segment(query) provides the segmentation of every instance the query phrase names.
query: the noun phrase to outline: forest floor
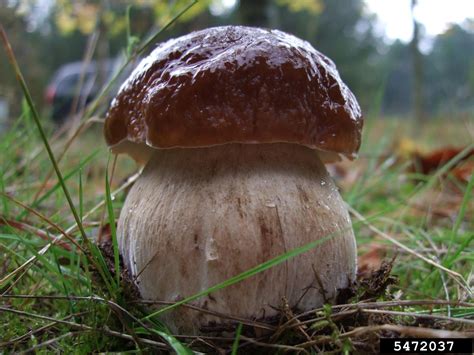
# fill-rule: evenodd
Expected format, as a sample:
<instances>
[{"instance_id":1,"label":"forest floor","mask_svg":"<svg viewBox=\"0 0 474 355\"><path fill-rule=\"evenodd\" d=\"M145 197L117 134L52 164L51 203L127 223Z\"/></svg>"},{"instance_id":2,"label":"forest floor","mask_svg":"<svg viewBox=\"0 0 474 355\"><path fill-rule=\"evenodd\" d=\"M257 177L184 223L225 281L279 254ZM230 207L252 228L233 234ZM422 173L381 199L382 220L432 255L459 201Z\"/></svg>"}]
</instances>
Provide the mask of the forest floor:
<instances>
[{"instance_id":1,"label":"forest floor","mask_svg":"<svg viewBox=\"0 0 474 355\"><path fill-rule=\"evenodd\" d=\"M119 213L128 189L137 176L137 168L131 159L121 156L114 162L102 138L100 120L92 120L71 140L67 131L60 134L51 129L47 136L80 223L76 221L63 189L56 176L30 111L26 111L0 139L0 292L1 352L37 351L42 352L58 351L83 353L111 351L147 352L172 349L180 354L194 351L228 353L279 352L377 353L380 337L474 337L474 306L472 302L474 253L473 144L474 131L473 120L432 120L415 136L408 120L370 118L366 121L362 148L358 160L333 164L328 166L349 208L358 245L359 281L339 298L338 305L329 305L303 313L281 306L280 316L270 322L236 319L230 314L218 316L231 323L231 327L201 336L171 333L153 314L158 308L142 303L124 271L115 258L114 231L110 224Z\"/></svg>"}]
</instances>

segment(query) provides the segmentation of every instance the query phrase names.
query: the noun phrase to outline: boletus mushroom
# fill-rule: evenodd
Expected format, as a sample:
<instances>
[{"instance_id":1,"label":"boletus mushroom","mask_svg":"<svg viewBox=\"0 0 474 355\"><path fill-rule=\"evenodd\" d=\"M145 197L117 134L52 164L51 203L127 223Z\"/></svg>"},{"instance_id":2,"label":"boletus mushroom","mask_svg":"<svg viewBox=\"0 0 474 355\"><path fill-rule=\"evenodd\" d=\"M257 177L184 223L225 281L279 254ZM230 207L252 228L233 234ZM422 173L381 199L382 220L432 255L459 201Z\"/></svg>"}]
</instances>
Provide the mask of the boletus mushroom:
<instances>
[{"instance_id":1,"label":"boletus mushroom","mask_svg":"<svg viewBox=\"0 0 474 355\"><path fill-rule=\"evenodd\" d=\"M341 80L333 62L304 41L278 30L230 26L206 29L162 43L149 56L144 58L120 89L107 114L104 133L107 142L114 153L127 153L146 166L126 198L117 226L120 252L143 298L162 301L177 301L206 289L286 252L328 236L334 236L311 250L245 280L194 301L195 306L240 317L258 319L274 316L284 297L292 308L307 310L334 300L339 290L349 286L356 274L356 245L348 212L323 162L346 157L353 158L359 149L363 122L360 108L353 94ZM182 307L165 314L164 319L173 331L201 332L202 327L226 320L187 308Z\"/></svg>"}]
</instances>

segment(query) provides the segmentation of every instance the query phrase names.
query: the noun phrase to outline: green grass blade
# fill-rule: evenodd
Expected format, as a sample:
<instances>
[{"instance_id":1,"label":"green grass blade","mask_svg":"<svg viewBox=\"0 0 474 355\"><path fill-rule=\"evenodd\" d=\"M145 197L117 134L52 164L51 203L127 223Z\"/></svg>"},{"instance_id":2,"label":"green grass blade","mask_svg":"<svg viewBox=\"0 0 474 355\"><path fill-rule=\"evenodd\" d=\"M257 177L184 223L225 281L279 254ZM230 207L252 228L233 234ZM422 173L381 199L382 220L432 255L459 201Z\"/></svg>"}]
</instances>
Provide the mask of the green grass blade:
<instances>
[{"instance_id":1,"label":"green grass blade","mask_svg":"<svg viewBox=\"0 0 474 355\"><path fill-rule=\"evenodd\" d=\"M70 295L70 291L69 293L68 287L66 283L65 276L61 268L55 248L51 248L52 251L56 265L58 270L58 275L62 284L64 291L65 294L68 298ZM72 315L76 312L74 307L74 303L72 300L68 300L68 302L70 309Z\"/></svg>"},{"instance_id":2,"label":"green grass blade","mask_svg":"<svg viewBox=\"0 0 474 355\"><path fill-rule=\"evenodd\" d=\"M61 172L59 168L40 120L39 116L28 88L18 64L3 27L0 24L0 34L9 59L26 100L39 133L54 169L72 213L82 236L87 242L85 243L90 243L85 232L74 205L68 189L65 183Z\"/></svg>"},{"instance_id":3,"label":"green grass blade","mask_svg":"<svg viewBox=\"0 0 474 355\"><path fill-rule=\"evenodd\" d=\"M154 329L150 329L165 340L178 355L190 355L194 354L194 352L174 337L171 335L165 332Z\"/></svg>"},{"instance_id":4,"label":"green grass blade","mask_svg":"<svg viewBox=\"0 0 474 355\"><path fill-rule=\"evenodd\" d=\"M78 171L79 194L79 214L81 222L83 222L84 209L83 190L82 171L82 167L80 167Z\"/></svg>"},{"instance_id":5,"label":"green grass blade","mask_svg":"<svg viewBox=\"0 0 474 355\"><path fill-rule=\"evenodd\" d=\"M0 170L0 192L1 194L5 194L6 193L5 189L5 185L4 178L3 170ZM3 215L9 215L9 208L7 203L5 199L2 198L3 211Z\"/></svg>"},{"instance_id":6,"label":"green grass blade","mask_svg":"<svg viewBox=\"0 0 474 355\"><path fill-rule=\"evenodd\" d=\"M468 146L464 148L461 152L454 157L448 162L439 169L429 178L427 182L419 192L420 193L425 191L433 187L433 186L440 177L446 174L463 159L467 157L470 152L474 149L474 142Z\"/></svg>"},{"instance_id":7,"label":"green grass blade","mask_svg":"<svg viewBox=\"0 0 474 355\"><path fill-rule=\"evenodd\" d=\"M116 232L115 218L112 199L111 194L109 178L108 171L108 163L107 165L105 175L106 200L107 209L108 213L108 218L110 229L113 248L114 258L114 269L116 277L116 281L117 285L120 285L120 274L119 253L118 244Z\"/></svg>"},{"instance_id":8,"label":"green grass blade","mask_svg":"<svg viewBox=\"0 0 474 355\"><path fill-rule=\"evenodd\" d=\"M459 229L466 213L467 211L468 204L472 199L472 193L474 186L474 174L472 174L469 181L465 191L458 215L456 220L453 226L451 243L453 240L457 235Z\"/></svg>"},{"instance_id":9,"label":"green grass blade","mask_svg":"<svg viewBox=\"0 0 474 355\"><path fill-rule=\"evenodd\" d=\"M2 40L9 59L15 73L31 112L42 141L45 147L66 199L85 245L89 252L93 250L92 244L88 238L72 200L72 198L70 194L49 143L30 93L17 62L16 59L5 32L3 26L0 25L0 36ZM93 259L98 271L107 284L106 276L104 272L103 265L96 264L96 260Z\"/></svg>"},{"instance_id":10,"label":"green grass blade","mask_svg":"<svg viewBox=\"0 0 474 355\"><path fill-rule=\"evenodd\" d=\"M71 178L82 169L82 168L96 157L101 150L96 150L80 162L77 167L75 167L70 171L66 173L63 177L65 182ZM31 204L31 208L35 208L49 197L58 190L62 185L58 182L47 191L39 198ZM23 219L28 213L26 211L19 215L19 219ZM80 212L80 219L82 222L82 215Z\"/></svg>"},{"instance_id":11,"label":"green grass blade","mask_svg":"<svg viewBox=\"0 0 474 355\"><path fill-rule=\"evenodd\" d=\"M240 340L242 328L242 323L239 323L239 324L236 330L236 333L234 341L232 347L231 355L237 355L238 353L239 342Z\"/></svg>"},{"instance_id":12,"label":"green grass blade","mask_svg":"<svg viewBox=\"0 0 474 355\"><path fill-rule=\"evenodd\" d=\"M143 53L150 44L154 43L161 33L162 33L170 27L178 19L191 8L198 2L198 0L194 0L184 8L165 25L158 31L148 39L145 42L137 51L137 55L139 55Z\"/></svg>"},{"instance_id":13,"label":"green grass blade","mask_svg":"<svg viewBox=\"0 0 474 355\"><path fill-rule=\"evenodd\" d=\"M135 36L132 36L131 32L130 19L130 14L132 6L133 5L128 5L126 9L126 13L125 18L126 24L125 29L126 27L126 33L127 45L126 50L127 58L129 58L132 56L135 49L139 41L139 38Z\"/></svg>"}]
</instances>

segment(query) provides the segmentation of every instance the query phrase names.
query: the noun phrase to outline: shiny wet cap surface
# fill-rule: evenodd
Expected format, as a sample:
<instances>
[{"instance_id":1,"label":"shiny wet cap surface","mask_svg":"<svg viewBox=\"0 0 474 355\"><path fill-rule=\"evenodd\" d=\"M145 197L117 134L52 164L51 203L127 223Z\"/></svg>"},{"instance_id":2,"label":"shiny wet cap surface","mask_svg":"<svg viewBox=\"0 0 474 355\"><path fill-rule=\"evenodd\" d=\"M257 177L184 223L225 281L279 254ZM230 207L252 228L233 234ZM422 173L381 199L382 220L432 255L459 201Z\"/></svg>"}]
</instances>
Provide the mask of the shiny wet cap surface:
<instances>
[{"instance_id":1,"label":"shiny wet cap surface","mask_svg":"<svg viewBox=\"0 0 474 355\"><path fill-rule=\"evenodd\" d=\"M313 48L309 43L281 31L237 26L228 26L206 29L162 43L140 63L120 89L107 114L104 133L108 145L114 148L127 141L155 148L192 147L203 147L229 143L263 143L286 142L304 145L310 148L339 153L351 158L356 154L360 146L363 120L360 108L353 94L342 81L333 62Z\"/></svg>"}]
</instances>

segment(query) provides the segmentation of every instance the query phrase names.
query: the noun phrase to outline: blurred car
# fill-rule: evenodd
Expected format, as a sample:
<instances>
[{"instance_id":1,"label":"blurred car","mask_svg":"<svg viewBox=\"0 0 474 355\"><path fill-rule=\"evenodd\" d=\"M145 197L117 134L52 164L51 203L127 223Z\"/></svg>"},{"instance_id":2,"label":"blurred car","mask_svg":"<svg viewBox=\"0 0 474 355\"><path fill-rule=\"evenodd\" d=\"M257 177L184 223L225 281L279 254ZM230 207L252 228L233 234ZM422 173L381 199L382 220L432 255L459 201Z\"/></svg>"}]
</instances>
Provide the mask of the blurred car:
<instances>
[{"instance_id":1,"label":"blurred car","mask_svg":"<svg viewBox=\"0 0 474 355\"><path fill-rule=\"evenodd\" d=\"M92 61L86 65L82 62L71 62L60 67L53 76L45 91L45 100L51 109L51 118L57 123L62 123L72 114L79 109L94 100L104 87L123 64L125 59L121 57L109 59L100 62ZM117 91L121 83L130 73L131 69L126 69L116 81L114 85L107 94L106 100L104 100L102 110L105 110L111 100Z\"/></svg>"}]
</instances>

